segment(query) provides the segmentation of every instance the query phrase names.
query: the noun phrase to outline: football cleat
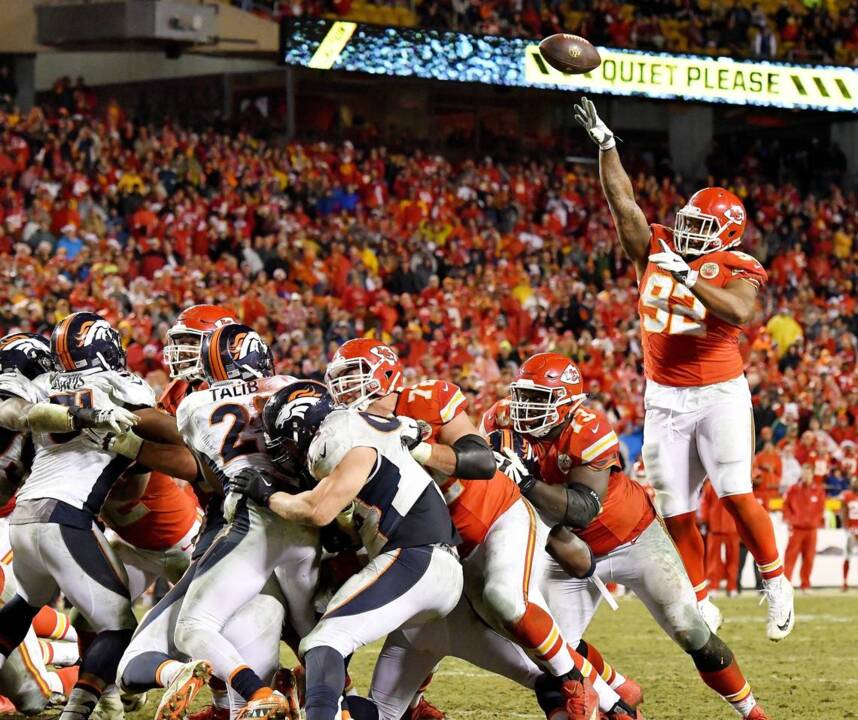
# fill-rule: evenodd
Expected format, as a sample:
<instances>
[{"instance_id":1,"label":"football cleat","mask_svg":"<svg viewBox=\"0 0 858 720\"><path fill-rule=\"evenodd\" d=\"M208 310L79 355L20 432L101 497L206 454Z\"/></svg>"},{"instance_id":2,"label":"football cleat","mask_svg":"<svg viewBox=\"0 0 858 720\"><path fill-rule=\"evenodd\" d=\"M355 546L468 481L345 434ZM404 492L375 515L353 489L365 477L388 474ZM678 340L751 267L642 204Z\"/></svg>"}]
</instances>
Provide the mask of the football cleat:
<instances>
[{"instance_id":1,"label":"football cleat","mask_svg":"<svg viewBox=\"0 0 858 720\"><path fill-rule=\"evenodd\" d=\"M614 689L615 691L628 706L635 708L642 704L644 699L642 687L637 682L630 678L626 678L623 683Z\"/></svg>"},{"instance_id":2,"label":"football cleat","mask_svg":"<svg viewBox=\"0 0 858 720\"><path fill-rule=\"evenodd\" d=\"M126 713L134 712L140 710L146 703L148 696L148 692L142 692L144 693L136 694L122 693L120 696L123 707Z\"/></svg>"},{"instance_id":3,"label":"football cleat","mask_svg":"<svg viewBox=\"0 0 858 720\"><path fill-rule=\"evenodd\" d=\"M760 705L756 705L750 712L746 717L745 720L770 720L769 716L768 716L764 710Z\"/></svg>"},{"instance_id":4,"label":"football cleat","mask_svg":"<svg viewBox=\"0 0 858 720\"><path fill-rule=\"evenodd\" d=\"M229 720L230 716L230 709L227 707L224 708L218 707L212 704L209 704L200 710L187 716L187 720Z\"/></svg>"},{"instance_id":5,"label":"football cleat","mask_svg":"<svg viewBox=\"0 0 858 720\"><path fill-rule=\"evenodd\" d=\"M565 708L568 720L598 720L599 714L599 698L591 683L585 681L568 679L562 683L561 690L565 700Z\"/></svg>"},{"instance_id":6,"label":"football cleat","mask_svg":"<svg viewBox=\"0 0 858 720\"><path fill-rule=\"evenodd\" d=\"M251 700L236 714L236 720L300 720L300 714L294 714L286 697L276 690L269 694L255 700Z\"/></svg>"},{"instance_id":7,"label":"football cleat","mask_svg":"<svg viewBox=\"0 0 858 720\"><path fill-rule=\"evenodd\" d=\"M719 608L708 598L698 602L698 607L703 618L712 633L717 633L723 623L723 615Z\"/></svg>"},{"instance_id":8,"label":"football cleat","mask_svg":"<svg viewBox=\"0 0 858 720\"><path fill-rule=\"evenodd\" d=\"M794 599L794 590L786 576L782 575L763 582L763 599L768 602L767 636L772 642L777 642L785 638L792 632L795 622Z\"/></svg>"},{"instance_id":9,"label":"football cleat","mask_svg":"<svg viewBox=\"0 0 858 720\"><path fill-rule=\"evenodd\" d=\"M272 682L272 687L287 699L292 716L296 717L300 717L300 711L304 694L303 689L304 677L303 666L298 666L301 672L297 672L291 668L282 668L275 673Z\"/></svg>"},{"instance_id":10,"label":"football cleat","mask_svg":"<svg viewBox=\"0 0 858 720\"><path fill-rule=\"evenodd\" d=\"M156 711L155 720L185 720L191 704L196 696L209 680L212 674L212 669L208 662L203 660L185 663L183 668L166 688Z\"/></svg>"},{"instance_id":11,"label":"football cleat","mask_svg":"<svg viewBox=\"0 0 858 720\"><path fill-rule=\"evenodd\" d=\"M93 720L123 720L125 714L124 707L120 693L118 689L115 685L111 685L100 697L90 717Z\"/></svg>"},{"instance_id":12,"label":"football cleat","mask_svg":"<svg viewBox=\"0 0 858 720\"><path fill-rule=\"evenodd\" d=\"M415 707L411 707L402 715L402 720L443 720L447 717L445 713L425 699L422 695L418 703Z\"/></svg>"}]
</instances>

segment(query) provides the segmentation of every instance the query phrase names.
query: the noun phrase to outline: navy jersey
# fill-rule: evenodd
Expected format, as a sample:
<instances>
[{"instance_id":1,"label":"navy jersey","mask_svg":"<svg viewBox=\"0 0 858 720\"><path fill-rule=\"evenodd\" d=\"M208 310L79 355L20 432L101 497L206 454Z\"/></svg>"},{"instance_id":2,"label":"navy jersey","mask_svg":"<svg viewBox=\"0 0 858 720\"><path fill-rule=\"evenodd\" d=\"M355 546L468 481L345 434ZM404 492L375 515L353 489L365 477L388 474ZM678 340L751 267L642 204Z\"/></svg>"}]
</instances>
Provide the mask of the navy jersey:
<instances>
[{"instance_id":1,"label":"navy jersey","mask_svg":"<svg viewBox=\"0 0 858 720\"><path fill-rule=\"evenodd\" d=\"M352 447L367 447L376 450L376 461L372 471L354 501L355 526L371 558L391 549L437 544L457 545L459 539L440 491L432 479L403 446L399 434L399 420L351 410L335 410L325 419L311 445L308 460L310 472L317 481L332 473Z\"/></svg>"}]
</instances>

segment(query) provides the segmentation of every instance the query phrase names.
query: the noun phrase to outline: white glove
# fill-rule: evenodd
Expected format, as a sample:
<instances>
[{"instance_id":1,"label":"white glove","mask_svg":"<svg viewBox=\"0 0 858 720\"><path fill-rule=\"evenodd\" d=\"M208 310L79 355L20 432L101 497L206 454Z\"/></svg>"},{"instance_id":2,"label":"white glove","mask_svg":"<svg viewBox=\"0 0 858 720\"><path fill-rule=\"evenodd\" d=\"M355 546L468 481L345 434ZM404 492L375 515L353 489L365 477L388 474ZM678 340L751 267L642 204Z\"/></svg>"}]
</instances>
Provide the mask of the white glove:
<instances>
[{"instance_id":1,"label":"white glove","mask_svg":"<svg viewBox=\"0 0 858 720\"><path fill-rule=\"evenodd\" d=\"M115 406L106 410L99 410L94 420L93 429L99 429L108 430L114 433L119 434L126 432L138 424L139 418L135 413L119 406Z\"/></svg>"},{"instance_id":2,"label":"white glove","mask_svg":"<svg viewBox=\"0 0 858 720\"><path fill-rule=\"evenodd\" d=\"M597 114L594 104L587 97L582 97L581 104L577 104L573 106L574 118L587 132L592 140L604 151L614 148L616 144L614 133L610 130Z\"/></svg>"},{"instance_id":3,"label":"white glove","mask_svg":"<svg viewBox=\"0 0 858 720\"><path fill-rule=\"evenodd\" d=\"M432 450L432 445L423 441L431 435L431 428L425 421L419 420L404 416L398 416L397 419L400 424L400 436L403 446L407 448L414 459L422 465L426 464L431 456Z\"/></svg>"},{"instance_id":4,"label":"white glove","mask_svg":"<svg viewBox=\"0 0 858 720\"><path fill-rule=\"evenodd\" d=\"M692 269L681 256L669 248L665 241L660 240L663 251L649 256L649 260L654 263L661 269L669 273L679 282L689 288L693 287L697 280L699 275L698 271Z\"/></svg>"},{"instance_id":5,"label":"white glove","mask_svg":"<svg viewBox=\"0 0 858 720\"><path fill-rule=\"evenodd\" d=\"M493 452L498 470L499 470L517 484L524 495L536 484L536 479L518 456L512 449L507 447L502 453L495 451Z\"/></svg>"}]
</instances>

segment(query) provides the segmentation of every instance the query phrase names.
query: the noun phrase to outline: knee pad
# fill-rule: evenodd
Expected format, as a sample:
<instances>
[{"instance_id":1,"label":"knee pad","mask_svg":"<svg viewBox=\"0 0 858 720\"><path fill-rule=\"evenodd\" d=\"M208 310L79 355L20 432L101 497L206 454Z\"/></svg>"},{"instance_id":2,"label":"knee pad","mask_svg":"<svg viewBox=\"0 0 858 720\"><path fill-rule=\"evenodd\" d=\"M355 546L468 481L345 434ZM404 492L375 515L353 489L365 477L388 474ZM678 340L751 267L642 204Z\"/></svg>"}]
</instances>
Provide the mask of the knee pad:
<instances>
[{"instance_id":1,"label":"knee pad","mask_svg":"<svg viewBox=\"0 0 858 720\"><path fill-rule=\"evenodd\" d=\"M700 649L688 652L692 658L697 669L701 672L715 672L723 669L727 667L733 662L734 658L732 652L720 638L712 632L709 638Z\"/></svg>"}]
</instances>

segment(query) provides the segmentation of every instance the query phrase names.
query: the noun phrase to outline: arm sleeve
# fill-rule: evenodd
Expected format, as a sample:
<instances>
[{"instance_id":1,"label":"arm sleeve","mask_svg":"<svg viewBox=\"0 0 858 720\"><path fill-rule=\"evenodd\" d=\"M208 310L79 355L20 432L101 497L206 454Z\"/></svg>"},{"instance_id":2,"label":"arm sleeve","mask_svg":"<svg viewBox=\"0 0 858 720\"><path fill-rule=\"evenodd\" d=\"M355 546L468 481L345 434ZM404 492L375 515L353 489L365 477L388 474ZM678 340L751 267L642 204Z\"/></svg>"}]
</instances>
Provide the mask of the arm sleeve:
<instances>
[{"instance_id":1,"label":"arm sleeve","mask_svg":"<svg viewBox=\"0 0 858 720\"><path fill-rule=\"evenodd\" d=\"M597 516L601 509L601 502L596 491L580 483L572 483L566 487L566 510L563 523L573 528L585 528Z\"/></svg>"},{"instance_id":2,"label":"arm sleeve","mask_svg":"<svg viewBox=\"0 0 858 720\"><path fill-rule=\"evenodd\" d=\"M475 434L469 434L459 438L452 446L456 456L455 476L464 479L489 479L493 477L496 471L496 466L493 452L484 438Z\"/></svg>"}]
</instances>

